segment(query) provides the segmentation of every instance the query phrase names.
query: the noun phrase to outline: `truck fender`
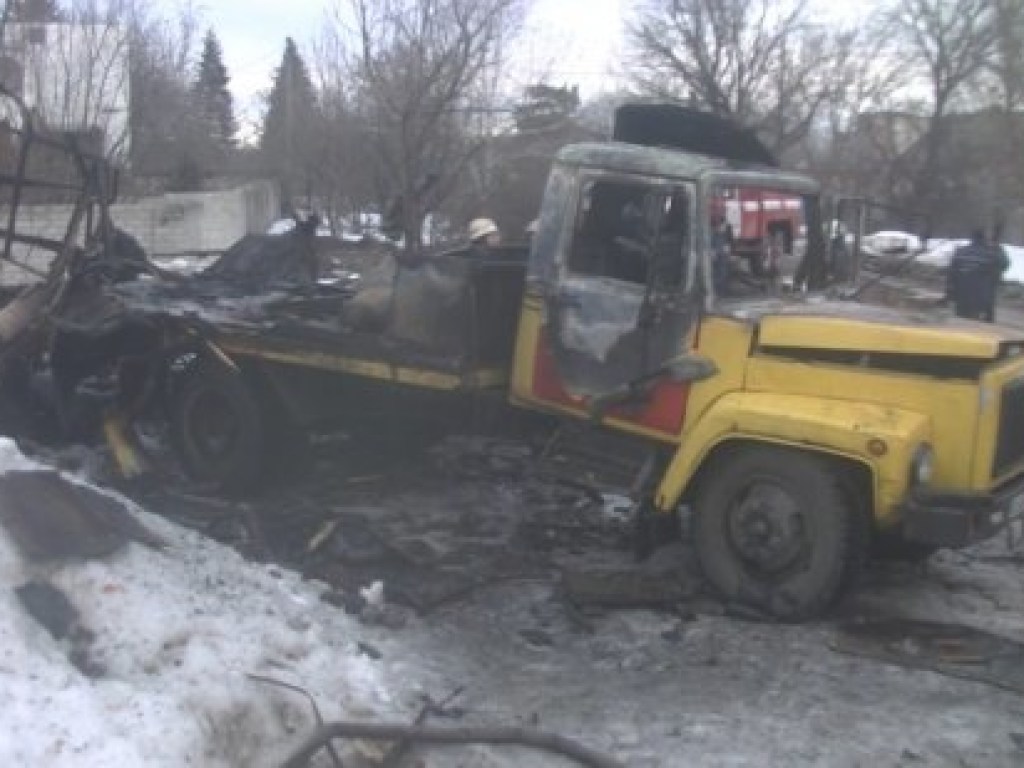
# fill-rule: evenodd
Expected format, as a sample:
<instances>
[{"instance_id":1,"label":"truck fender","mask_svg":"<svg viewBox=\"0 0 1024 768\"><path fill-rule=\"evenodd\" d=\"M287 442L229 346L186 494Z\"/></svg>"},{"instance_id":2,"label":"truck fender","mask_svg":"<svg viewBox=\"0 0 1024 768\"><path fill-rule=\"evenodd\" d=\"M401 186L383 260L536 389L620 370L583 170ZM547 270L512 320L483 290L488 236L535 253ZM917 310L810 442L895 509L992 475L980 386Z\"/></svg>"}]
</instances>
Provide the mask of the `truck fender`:
<instances>
[{"instance_id":1,"label":"truck fender","mask_svg":"<svg viewBox=\"0 0 1024 768\"><path fill-rule=\"evenodd\" d=\"M755 392L738 392L725 395L714 402L685 434L655 493L655 508L663 513L675 510L697 473L717 447L729 441L742 440L789 446L856 461L869 467L873 480L873 508L876 521L885 524L893 522L910 480L909 471L915 451L930 438L929 417L917 412L855 401L808 396Z\"/></svg>"}]
</instances>

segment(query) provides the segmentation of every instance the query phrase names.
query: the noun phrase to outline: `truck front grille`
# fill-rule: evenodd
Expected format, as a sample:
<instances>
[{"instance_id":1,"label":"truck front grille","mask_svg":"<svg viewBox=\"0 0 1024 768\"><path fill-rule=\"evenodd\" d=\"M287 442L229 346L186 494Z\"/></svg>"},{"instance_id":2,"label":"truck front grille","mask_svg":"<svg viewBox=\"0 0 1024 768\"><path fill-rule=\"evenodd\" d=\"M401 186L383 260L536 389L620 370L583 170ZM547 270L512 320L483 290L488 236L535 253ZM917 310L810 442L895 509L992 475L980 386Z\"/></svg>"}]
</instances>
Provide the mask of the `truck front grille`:
<instances>
[{"instance_id":1,"label":"truck front grille","mask_svg":"<svg viewBox=\"0 0 1024 768\"><path fill-rule=\"evenodd\" d=\"M1002 392L996 448L992 473L993 479L1001 476L1024 458L1024 378L1007 383Z\"/></svg>"}]
</instances>

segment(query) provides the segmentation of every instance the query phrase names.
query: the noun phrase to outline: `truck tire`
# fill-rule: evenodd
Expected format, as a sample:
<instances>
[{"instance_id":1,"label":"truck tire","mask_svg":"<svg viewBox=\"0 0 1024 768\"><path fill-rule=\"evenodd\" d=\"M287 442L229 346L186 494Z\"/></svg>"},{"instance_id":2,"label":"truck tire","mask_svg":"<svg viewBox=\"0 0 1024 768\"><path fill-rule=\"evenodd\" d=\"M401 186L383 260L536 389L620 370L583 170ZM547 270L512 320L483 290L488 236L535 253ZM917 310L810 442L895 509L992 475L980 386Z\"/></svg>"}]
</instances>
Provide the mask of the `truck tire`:
<instances>
[{"instance_id":1,"label":"truck tire","mask_svg":"<svg viewBox=\"0 0 1024 768\"><path fill-rule=\"evenodd\" d=\"M268 435L268 422L260 395L244 372L233 371L220 363L201 361L185 374L186 378L175 398L171 416L171 438L187 474L197 481L214 486L225 492L235 494L254 488L261 478L266 462Z\"/></svg>"},{"instance_id":2,"label":"truck tire","mask_svg":"<svg viewBox=\"0 0 1024 768\"><path fill-rule=\"evenodd\" d=\"M745 604L781 620L794 621L819 615L837 600L845 587L854 581L853 574L863 560L865 544L864 523L848 496L843 493L833 469L821 458L794 450L770 446L754 446L732 451L714 460L697 491L694 506L693 537L699 564L707 581L727 601Z\"/></svg>"}]
</instances>

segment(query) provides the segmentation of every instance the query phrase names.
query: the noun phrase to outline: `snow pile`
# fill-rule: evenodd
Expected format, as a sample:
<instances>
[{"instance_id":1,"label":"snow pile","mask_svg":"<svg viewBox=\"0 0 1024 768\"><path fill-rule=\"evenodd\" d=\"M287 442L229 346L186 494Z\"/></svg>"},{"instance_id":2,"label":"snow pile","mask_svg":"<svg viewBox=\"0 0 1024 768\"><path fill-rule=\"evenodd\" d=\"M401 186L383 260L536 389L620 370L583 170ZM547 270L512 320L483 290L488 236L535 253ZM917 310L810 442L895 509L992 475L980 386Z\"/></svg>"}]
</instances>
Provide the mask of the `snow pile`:
<instances>
[{"instance_id":1,"label":"snow pile","mask_svg":"<svg viewBox=\"0 0 1024 768\"><path fill-rule=\"evenodd\" d=\"M1004 282L1024 283L1024 246L1013 246L1004 244L1004 248L1010 261L1010 266L1003 276Z\"/></svg>"},{"instance_id":2,"label":"snow pile","mask_svg":"<svg viewBox=\"0 0 1024 768\"><path fill-rule=\"evenodd\" d=\"M286 570L247 563L234 551L137 509L138 519L169 543L163 552L132 543L106 560L38 565L24 560L0 524L0 721L5 738L0 739L0 765L94 766L273 765L315 726L309 704L296 694L250 680L249 672L304 686L315 697L326 719L379 717L396 709L384 687L378 663L361 654L356 644L363 639L385 648L388 641L318 599L321 589ZM56 641L20 604L13 589L31 579L45 579L65 593L81 615L81 624L94 634L89 655L104 672L89 679L70 664L68 640ZM37 468L8 440L0 437L0 471Z\"/></svg>"}]
</instances>

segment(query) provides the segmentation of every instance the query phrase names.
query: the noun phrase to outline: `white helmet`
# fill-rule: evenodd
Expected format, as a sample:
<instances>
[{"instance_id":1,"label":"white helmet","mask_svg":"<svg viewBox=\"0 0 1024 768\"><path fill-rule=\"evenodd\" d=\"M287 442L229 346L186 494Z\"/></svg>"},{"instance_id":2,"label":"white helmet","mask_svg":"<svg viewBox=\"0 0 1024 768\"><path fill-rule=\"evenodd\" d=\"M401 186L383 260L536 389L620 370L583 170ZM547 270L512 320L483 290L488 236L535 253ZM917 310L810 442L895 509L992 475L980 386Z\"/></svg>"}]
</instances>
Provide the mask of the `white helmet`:
<instances>
[{"instance_id":1,"label":"white helmet","mask_svg":"<svg viewBox=\"0 0 1024 768\"><path fill-rule=\"evenodd\" d=\"M492 219L486 218L478 218L471 221L468 226L467 232L469 240L475 242L499 231L497 225Z\"/></svg>"}]
</instances>

